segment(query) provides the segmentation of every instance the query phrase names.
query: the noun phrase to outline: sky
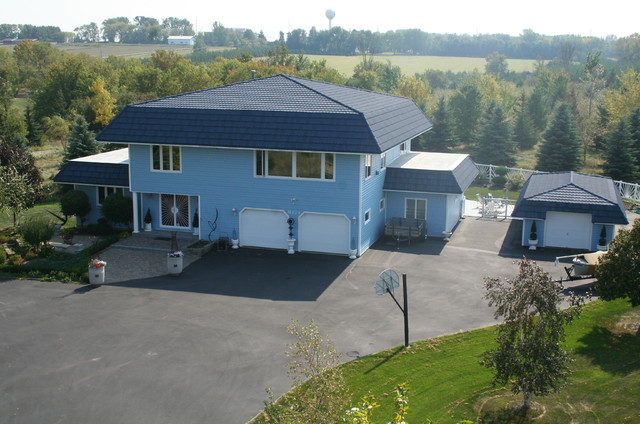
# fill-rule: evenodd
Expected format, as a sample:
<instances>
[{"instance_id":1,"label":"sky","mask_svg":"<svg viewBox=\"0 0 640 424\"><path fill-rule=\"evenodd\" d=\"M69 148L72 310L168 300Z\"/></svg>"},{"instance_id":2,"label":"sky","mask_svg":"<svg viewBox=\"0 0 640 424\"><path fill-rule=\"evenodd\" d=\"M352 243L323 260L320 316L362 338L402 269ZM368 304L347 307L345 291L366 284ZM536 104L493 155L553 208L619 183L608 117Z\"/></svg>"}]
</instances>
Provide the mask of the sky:
<instances>
[{"instance_id":1,"label":"sky","mask_svg":"<svg viewBox=\"0 0 640 424\"><path fill-rule=\"evenodd\" d=\"M623 37L640 31L640 3L635 0L608 0L604 2L591 0L455 0L423 1L394 0L390 1L372 0L281 0L277 2L250 0L189 0L181 1L157 0L153 2L137 0L108 0L104 2L91 2L84 0L36 0L22 1L0 0L0 23L47 25L59 26L63 31L70 31L79 26L92 22L100 24L105 18L125 16L131 20L140 15L161 19L172 16L189 19L199 31L209 31L213 22L217 21L230 28L249 28L257 32L262 30L269 40L277 39L279 31L287 32L299 28L307 30L314 26L318 29L327 29L329 24L325 14L327 8L336 11L332 26L340 26L348 30L358 29L384 32L390 30L417 28L427 32L467 34L500 33L519 35L523 29L531 29L538 33L548 35L573 34L602 37L612 35Z\"/></svg>"}]
</instances>

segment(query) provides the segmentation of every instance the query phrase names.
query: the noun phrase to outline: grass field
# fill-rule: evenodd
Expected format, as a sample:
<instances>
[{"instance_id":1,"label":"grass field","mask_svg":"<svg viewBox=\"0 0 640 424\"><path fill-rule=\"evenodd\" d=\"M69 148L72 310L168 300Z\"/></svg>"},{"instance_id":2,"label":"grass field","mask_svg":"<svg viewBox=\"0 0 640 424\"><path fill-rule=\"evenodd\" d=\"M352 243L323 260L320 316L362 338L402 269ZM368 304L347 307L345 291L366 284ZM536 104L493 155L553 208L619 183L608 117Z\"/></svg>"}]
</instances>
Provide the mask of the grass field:
<instances>
[{"instance_id":1,"label":"grass field","mask_svg":"<svg viewBox=\"0 0 640 424\"><path fill-rule=\"evenodd\" d=\"M408 423L422 423L427 417L437 423L455 423L462 418L483 423L530 423L534 420L512 420L500 407L514 400L520 400L521 396L515 397L505 388L491 386L492 371L479 365L482 353L493 345L496 333L492 327L413 343L409 349L398 347L347 363L344 367L349 388L353 394L353 405L365 395L372 394L381 407L374 412L374 422L387 422L392 415L393 391L398 384L407 383L410 389ZM573 371L568 385L556 394L533 399L547 411L535 423L640 423L638 412L640 404L640 336L634 326L640 321L640 308L631 308L626 301L605 302L596 301L586 306L581 318L567 328L567 348L571 351L574 361L570 366Z\"/></svg>"},{"instance_id":2,"label":"grass field","mask_svg":"<svg viewBox=\"0 0 640 424\"><path fill-rule=\"evenodd\" d=\"M390 61L392 65L400 66L404 74L411 75L424 72L427 69L436 69L436 70L457 72L478 70L483 73L486 62L484 58L452 57L428 56L375 55L374 60L383 62ZM352 75L354 67L363 60L360 56L307 55L310 60L318 60L325 59L328 65L336 69L346 75ZM521 72L524 71L533 71L536 61L523 59L507 59L509 70Z\"/></svg>"},{"instance_id":3,"label":"grass field","mask_svg":"<svg viewBox=\"0 0 640 424\"><path fill-rule=\"evenodd\" d=\"M109 43L70 43L66 44L56 44L55 47L61 50L76 54L81 53L102 58L106 58L110 56L143 58L148 57L157 50L171 50L183 55L190 54L193 50L192 46L160 44L131 44ZM229 47L209 47L208 50L212 51L225 50ZM0 46L0 48L5 48L12 49L14 46Z\"/></svg>"}]
</instances>

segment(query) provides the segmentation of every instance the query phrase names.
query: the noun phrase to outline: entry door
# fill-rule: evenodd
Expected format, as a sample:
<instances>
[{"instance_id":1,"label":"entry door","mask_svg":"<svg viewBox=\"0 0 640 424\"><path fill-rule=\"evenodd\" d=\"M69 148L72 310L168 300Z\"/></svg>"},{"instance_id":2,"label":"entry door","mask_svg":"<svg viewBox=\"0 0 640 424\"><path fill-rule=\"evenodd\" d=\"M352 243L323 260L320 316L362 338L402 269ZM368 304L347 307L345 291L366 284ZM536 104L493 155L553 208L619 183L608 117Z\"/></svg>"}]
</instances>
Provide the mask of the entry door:
<instances>
[{"instance_id":1,"label":"entry door","mask_svg":"<svg viewBox=\"0 0 640 424\"><path fill-rule=\"evenodd\" d=\"M189 196L183 195L161 194L161 218L162 226L169 227L189 227L189 219L190 215L189 210Z\"/></svg>"}]
</instances>

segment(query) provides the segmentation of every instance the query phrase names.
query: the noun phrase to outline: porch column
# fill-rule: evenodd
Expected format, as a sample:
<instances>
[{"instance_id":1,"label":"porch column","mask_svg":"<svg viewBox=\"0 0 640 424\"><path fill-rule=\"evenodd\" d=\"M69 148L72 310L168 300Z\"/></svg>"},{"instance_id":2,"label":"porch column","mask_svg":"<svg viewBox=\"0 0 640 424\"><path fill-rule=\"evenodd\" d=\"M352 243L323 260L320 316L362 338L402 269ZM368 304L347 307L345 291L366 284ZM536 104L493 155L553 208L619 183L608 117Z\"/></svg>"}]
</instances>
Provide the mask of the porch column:
<instances>
[{"instance_id":1,"label":"porch column","mask_svg":"<svg viewBox=\"0 0 640 424\"><path fill-rule=\"evenodd\" d=\"M139 233L139 215L138 208L139 210L138 203L138 193L136 192L132 192L133 210L133 233Z\"/></svg>"}]
</instances>

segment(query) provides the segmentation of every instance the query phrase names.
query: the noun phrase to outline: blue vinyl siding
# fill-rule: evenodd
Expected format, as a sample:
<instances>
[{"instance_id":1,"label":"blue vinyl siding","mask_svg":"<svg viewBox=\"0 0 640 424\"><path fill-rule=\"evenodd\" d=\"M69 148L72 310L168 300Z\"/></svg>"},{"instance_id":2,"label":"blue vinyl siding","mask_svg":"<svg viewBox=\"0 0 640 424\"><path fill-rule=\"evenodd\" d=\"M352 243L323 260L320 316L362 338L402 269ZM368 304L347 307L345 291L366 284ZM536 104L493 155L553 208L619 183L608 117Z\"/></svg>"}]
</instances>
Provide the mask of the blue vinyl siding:
<instances>
[{"instance_id":1,"label":"blue vinyl siding","mask_svg":"<svg viewBox=\"0 0 640 424\"><path fill-rule=\"evenodd\" d=\"M255 208L283 210L296 221L294 227L294 237L297 238L298 218L303 211L343 214L350 218L358 215L358 184L359 155L336 154L335 181L325 181L300 179L260 177L254 175L254 154L253 150L182 147L182 171L178 173L151 172L149 146L130 146L131 167L131 180L132 190L144 193L162 193L194 196L191 200L191 215L195 210L195 195L200 197L200 216L201 238L207 238L210 229L207 221L213 221L218 210L217 228L212 237L232 236L234 229L239 233L239 214L245 208ZM154 196L143 195L142 207L145 214L147 206L151 208L155 224L161 213L157 209L158 203ZM352 235L358 234L354 227Z\"/></svg>"},{"instance_id":2,"label":"blue vinyl siding","mask_svg":"<svg viewBox=\"0 0 640 424\"><path fill-rule=\"evenodd\" d=\"M447 199L448 195L444 194L416 193L414 192L404 192L386 191L387 207L387 218L398 217L404 217L405 211L405 198L421 199L425 199L427 203L426 221L427 235L433 236L442 237L447 224Z\"/></svg>"},{"instance_id":3,"label":"blue vinyl siding","mask_svg":"<svg viewBox=\"0 0 640 424\"><path fill-rule=\"evenodd\" d=\"M101 206L98 205L97 192L97 186L89 185L75 185L75 189L85 192L88 196L91 207L90 211L85 218L85 224L96 223L98 219L102 218ZM131 193L128 189L124 188L123 191L124 196L131 197ZM80 224L79 219L77 224Z\"/></svg>"}]
</instances>

